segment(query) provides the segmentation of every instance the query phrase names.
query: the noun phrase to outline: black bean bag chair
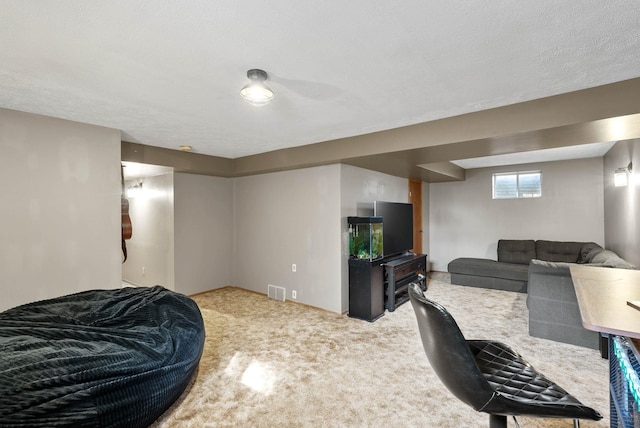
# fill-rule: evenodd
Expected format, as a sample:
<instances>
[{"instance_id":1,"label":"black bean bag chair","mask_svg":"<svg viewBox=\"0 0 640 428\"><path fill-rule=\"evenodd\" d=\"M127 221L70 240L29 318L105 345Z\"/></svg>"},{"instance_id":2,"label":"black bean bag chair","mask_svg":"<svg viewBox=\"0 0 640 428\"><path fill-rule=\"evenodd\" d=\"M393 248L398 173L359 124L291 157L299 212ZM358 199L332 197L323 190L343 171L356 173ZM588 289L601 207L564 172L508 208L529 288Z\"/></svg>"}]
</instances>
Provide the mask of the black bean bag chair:
<instances>
[{"instance_id":1,"label":"black bean bag chair","mask_svg":"<svg viewBox=\"0 0 640 428\"><path fill-rule=\"evenodd\" d=\"M197 368L202 352L205 334L202 316L195 302L186 296L157 286L152 288L126 288L114 290L93 290L23 305L0 313L0 427L45 427L68 426L114 427L146 427L158 418L184 391Z\"/></svg>"}]
</instances>

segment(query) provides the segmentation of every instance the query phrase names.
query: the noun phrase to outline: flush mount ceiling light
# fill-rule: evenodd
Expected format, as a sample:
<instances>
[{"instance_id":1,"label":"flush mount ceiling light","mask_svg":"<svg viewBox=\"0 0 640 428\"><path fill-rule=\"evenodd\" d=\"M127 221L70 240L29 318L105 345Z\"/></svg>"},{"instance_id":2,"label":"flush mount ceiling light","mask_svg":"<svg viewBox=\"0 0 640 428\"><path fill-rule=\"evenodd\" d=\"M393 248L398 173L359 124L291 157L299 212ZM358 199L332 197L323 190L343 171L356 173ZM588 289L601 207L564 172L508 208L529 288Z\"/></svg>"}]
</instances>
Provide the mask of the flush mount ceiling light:
<instances>
[{"instance_id":1,"label":"flush mount ceiling light","mask_svg":"<svg viewBox=\"0 0 640 428\"><path fill-rule=\"evenodd\" d=\"M270 103L274 96L274 92L263 83L269 77L265 71L258 69L252 69L247 71L247 77L252 81L243 87L240 92L245 101L255 106L260 106Z\"/></svg>"}]
</instances>

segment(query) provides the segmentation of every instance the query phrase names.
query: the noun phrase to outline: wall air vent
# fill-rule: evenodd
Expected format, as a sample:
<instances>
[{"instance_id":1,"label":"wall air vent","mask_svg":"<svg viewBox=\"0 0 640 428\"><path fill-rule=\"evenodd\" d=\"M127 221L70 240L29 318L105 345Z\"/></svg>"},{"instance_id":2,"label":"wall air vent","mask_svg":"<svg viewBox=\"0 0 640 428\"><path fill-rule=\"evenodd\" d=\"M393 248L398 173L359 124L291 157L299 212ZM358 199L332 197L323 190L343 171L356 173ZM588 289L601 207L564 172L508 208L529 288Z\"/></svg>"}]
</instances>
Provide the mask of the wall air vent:
<instances>
[{"instance_id":1,"label":"wall air vent","mask_svg":"<svg viewBox=\"0 0 640 428\"><path fill-rule=\"evenodd\" d=\"M277 300L284 302L285 300L286 292L285 288L268 284L268 297Z\"/></svg>"}]
</instances>

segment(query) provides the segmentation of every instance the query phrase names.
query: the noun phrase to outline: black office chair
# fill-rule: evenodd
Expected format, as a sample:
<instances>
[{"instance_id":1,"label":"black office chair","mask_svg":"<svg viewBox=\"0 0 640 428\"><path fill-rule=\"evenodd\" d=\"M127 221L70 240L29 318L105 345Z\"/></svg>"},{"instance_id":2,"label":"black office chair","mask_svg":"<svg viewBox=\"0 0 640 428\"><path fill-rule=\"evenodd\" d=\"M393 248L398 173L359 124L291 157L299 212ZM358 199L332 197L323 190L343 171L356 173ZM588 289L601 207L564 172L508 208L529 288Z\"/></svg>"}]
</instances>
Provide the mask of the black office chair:
<instances>
[{"instance_id":1,"label":"black office chair","mask_svg":"<svg viewBox=\"0 0 640 428\"><path fill-rule=\"evenodd\" d=\"M584 405L559 386L537 371L515 351L500 342L477 340L466 340L453 318L443 306L427 299L418 285L411 283L409 289L409 294L415 312L424 349L431 365L442 382L456 397L477 411L490 413L490 428L501 428L507 426L507 416L525 416L574 419L574 426L579 427L579 419L601 420L602 416L599 412Z\"/></svg>"}]
</instances>

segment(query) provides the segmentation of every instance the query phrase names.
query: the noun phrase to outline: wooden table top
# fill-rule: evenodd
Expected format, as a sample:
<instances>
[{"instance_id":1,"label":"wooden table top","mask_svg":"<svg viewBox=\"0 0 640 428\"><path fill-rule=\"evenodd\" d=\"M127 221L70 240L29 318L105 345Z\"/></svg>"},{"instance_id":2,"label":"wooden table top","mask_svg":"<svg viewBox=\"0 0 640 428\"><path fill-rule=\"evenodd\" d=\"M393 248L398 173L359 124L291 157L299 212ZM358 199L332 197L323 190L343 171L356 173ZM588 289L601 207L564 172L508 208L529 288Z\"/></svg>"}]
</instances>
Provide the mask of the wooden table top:
<instances>
[{"instance_id":1,"label":"wooden table top","mask_svg":"<svg viewBox=\"0 0 640 428\"><path fill-rule=\"evenodd\" d=\"M605 333L624 336L632 338L640 338L640 311L627 304L628 301L640 301L640 270L617 269L580 265L570 266L571 274L575 289L583 325L587 329Z\"/></svg>"}]
</instances>

